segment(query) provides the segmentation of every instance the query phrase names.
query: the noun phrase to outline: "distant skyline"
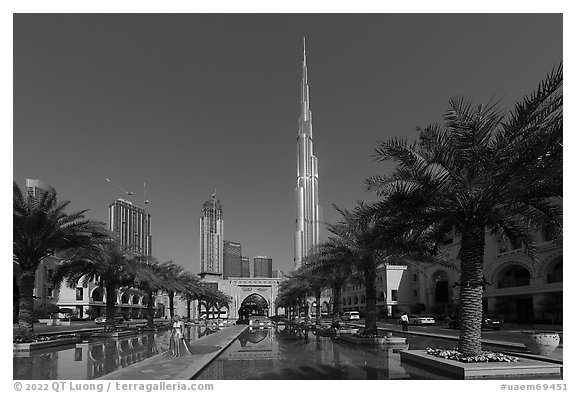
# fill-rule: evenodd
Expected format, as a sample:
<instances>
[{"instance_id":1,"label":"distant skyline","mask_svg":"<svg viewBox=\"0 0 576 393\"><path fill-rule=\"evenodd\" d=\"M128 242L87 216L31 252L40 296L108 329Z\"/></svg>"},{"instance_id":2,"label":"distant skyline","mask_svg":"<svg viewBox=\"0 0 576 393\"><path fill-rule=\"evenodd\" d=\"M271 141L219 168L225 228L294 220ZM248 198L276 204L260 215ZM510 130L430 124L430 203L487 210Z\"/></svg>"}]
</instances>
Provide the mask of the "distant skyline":
<instances>
[{"instance_id":1,"label":"distant skyline","mask_svg":"<svg viewBox=\"0 0 576 393\"><path fill-rule=\"evenodd\" d=\"M145 197L149 202L153 254L161 261L173 260L192 272L199 272L199 222L203 204L215 190L223 208L224 240L241 243L243 254L252 258L263 254L273 259L273 270L292 270L294 254L296 162L303 35L306 39L310 108L314 117L314 151L319 163L319 204L323 207L324 221L335 222L338 218L331 204L351 209L357 200L374 201L376 196L364 191L363 179L389 171L392 165L375 163L371 157L378 141L394 137L415 138L415 127L440 122L449 99L462 94L480 105L494 96L505 110L531 91L563 59L562 14L15 14L14 19L14 79L13 180L24 188L25 178L40 179L56 189L60 199L71 200L69 212L89 208L88 217L108 223L108 206L115 198L125 198L142 207ZM106 181L106 177L135 195L128 197Z\"/></svg>"}]
</instances>

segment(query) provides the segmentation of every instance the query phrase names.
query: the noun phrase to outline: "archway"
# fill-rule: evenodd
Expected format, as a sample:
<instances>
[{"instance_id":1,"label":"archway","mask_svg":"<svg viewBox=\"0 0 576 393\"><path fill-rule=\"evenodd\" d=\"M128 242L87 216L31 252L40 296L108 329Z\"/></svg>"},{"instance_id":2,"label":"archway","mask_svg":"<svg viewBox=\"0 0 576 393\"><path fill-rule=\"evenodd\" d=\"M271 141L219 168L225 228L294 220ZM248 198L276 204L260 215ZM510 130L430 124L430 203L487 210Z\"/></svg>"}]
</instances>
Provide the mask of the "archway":
<instances>
[{"instance_id":1,"label":"archway","mask_svg":"<svg viewBox=\"0 0 576 393\"><path fill-rule=\"evenodd\" d=\"M563 256L555 259L550 263L548 265L546 271L546 283L556 283L563 282Z\"/></svg>"},{"instance_id":2,"label":"archway","mask_svg":"<svg viewBox=\"0 0 576 393\"><path fill-rule=\"evenodd\" d=\"M449 287L448 276L445 271L439 270L432 275L432 279L434 287L435 303L438 304L449 303Z\"/></svg>"},{"instance_id":3,"label":"archway","mask_svg":"<svg viewBox=\"0 0 576 393\"><path fill-rule=\"evenodd\" d=\"M242 302L239 311L241 318L246 318L250 316L262 316L267 317L269 312L269 306L268 302L265 298L258 294L254 293L246 297Z\"/></svg>"},{"instance_id":4,"label":"archway","mask_svg":"<svg viewBox=\"0 0 576 393\"><path fill-rule=\"evenodd\" d=\"M92 296L92 301L97 302L102 302L104 299L104 292L102 288L100 287L96 287L92 292L91 298Z\"/></svg>"},{"instance_id":5,"label":"archway","mask_svg":"<svg viewBox=\"0 0 576 393\"><path fill-rule=\"evenodd\" d=\"M497 288L508 288L513 287L526 286L530 285L530 272L524 267L518 264L511 264L505 268L498 274L497 281Z\"/></svg>"}]
</instances>

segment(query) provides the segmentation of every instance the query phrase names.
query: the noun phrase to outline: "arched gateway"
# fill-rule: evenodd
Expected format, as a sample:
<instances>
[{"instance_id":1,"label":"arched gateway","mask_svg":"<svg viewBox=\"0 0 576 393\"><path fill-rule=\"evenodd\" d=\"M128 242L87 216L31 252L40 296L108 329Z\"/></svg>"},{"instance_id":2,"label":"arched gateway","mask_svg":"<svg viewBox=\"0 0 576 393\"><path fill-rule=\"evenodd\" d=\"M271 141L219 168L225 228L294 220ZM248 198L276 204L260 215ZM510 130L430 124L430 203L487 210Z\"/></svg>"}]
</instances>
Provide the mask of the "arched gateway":
<instances>
[{"instance_id":1,"label":"arched gateway","mask_svg":"<svg viewBox=\"0 0 576 393\"><path fill-rule=\"evenodd\" d=\"M240 312L248 312L252 315L271 316L275 315L276 311L274 307L275 301L278 294L278 288L280 280L276 278L240 278L218 279L211 278L208 282L206 279L205 282L216 283L219 290L223 292L231 298L227 312L229 319L241 319Z\"/></svg>"}]
</instances>

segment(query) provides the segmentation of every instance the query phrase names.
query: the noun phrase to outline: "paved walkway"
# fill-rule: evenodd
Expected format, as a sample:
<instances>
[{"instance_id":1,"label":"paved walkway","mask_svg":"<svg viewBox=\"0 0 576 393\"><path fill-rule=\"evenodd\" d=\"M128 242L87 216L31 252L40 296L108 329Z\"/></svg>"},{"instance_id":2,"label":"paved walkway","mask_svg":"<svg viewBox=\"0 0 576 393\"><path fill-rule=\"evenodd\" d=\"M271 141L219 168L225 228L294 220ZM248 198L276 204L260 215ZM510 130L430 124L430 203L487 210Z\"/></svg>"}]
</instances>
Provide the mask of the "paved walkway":
<instances>
[{"instance_id":1,"label":"paved walkway","mask_svg":"<svg viewBox=\"0 0 576 393\"><path fill-rule=\"evenodd\" d=\"M189 343L190 353L179 357L170 356L168 352L154 356L130 366L116 371L99 378L107 380L111 379L118 380L186 380L191 379L215 358L239 336L247 327L247 325L237 325L224 328L219 331Z\"/></svg>"}]
</instances>

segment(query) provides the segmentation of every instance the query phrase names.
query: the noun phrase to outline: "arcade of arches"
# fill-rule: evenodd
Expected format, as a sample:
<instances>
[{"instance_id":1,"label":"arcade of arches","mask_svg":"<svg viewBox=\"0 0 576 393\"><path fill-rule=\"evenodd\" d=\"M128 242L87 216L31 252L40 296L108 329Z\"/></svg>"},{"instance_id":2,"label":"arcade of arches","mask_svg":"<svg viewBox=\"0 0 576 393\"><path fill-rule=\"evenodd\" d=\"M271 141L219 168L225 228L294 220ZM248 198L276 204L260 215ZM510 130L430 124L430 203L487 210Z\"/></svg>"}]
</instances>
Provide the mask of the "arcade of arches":
<instances>
[{"instance_id":1,"label":"arcade of arches","mask_svg":"<svg viewBox=\"0 0 576 393\"><path fill-rule=\"evenodd\" d=\"M559 256L539 266L538 264L532 265L518 261L510 261L502 265L492 273L491 285L487 286L484 295L484 308L491 313L499 315L505 320L522 322L541 321L551 323L561 323L563 319L562 301L563 297L563 257Z\"/></svg>"}]
</instances>

